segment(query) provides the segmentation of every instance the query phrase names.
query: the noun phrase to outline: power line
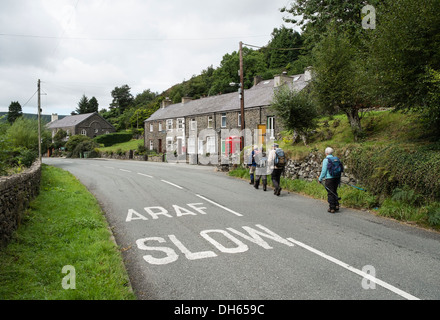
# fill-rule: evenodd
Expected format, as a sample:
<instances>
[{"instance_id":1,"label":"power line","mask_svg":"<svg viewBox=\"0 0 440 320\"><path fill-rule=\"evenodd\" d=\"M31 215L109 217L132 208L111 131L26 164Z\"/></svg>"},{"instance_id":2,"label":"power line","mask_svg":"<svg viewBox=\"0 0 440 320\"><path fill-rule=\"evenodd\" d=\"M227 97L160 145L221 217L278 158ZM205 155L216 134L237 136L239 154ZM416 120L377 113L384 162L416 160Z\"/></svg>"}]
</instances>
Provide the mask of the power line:
<instances>
[{"instance_id":1,"label":"power line","mask_svg":"<svg viewBox=\"0 0 440 320\"><path fill-rule=\"evenodd\" d=\"M22 107L24 107L28 104L26 103L30 103L29 102L35 95L38 91L38 88L36 92L35 90L35 92L27 101Z\"/></svg>"},{"instance_id":2,"label":"power line","mask_svg":"<svg viewBox=\"0 0 440 320\"><path fill-rule=\"evenodd\" d=\"M250 47L252 47L260 49L269 50L286 51L300 50L305 49L304 47L296 48L273 48L257 46L243 43L243 45Z\"/></svg>"}]
</instances>

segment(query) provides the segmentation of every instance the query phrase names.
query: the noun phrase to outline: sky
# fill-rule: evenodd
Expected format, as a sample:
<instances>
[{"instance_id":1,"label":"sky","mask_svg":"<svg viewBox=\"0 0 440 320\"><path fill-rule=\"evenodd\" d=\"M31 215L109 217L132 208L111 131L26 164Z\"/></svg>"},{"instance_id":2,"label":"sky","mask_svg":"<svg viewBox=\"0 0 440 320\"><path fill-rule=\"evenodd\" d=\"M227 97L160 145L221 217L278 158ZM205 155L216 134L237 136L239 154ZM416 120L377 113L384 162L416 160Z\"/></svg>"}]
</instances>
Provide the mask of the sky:
<instances>
[{"instance_id":1,"label":"sky","mask_svg":"<svg viewBox=\"0 0 440 320\"><path fill-rule=\"evenodd\" d=\"M7 112L12 101L19 101L24 113L37 113L37 81L41 79L41 106L44 114L68 115L77 108L78 102L84 94L87 98L96 97L100 110L108 107L112 100L111 91L116 87L129 85L133 97L147 89L160 94L172 86L199 74L210 66L217 68L225 54L239 50L239 42L259 46L268 45L273 29L286 25L282 18L287 14L279 12L281 7L290 6L291 0L89 0L0 0L0 112Z\"/></svg>"}]
</instances>

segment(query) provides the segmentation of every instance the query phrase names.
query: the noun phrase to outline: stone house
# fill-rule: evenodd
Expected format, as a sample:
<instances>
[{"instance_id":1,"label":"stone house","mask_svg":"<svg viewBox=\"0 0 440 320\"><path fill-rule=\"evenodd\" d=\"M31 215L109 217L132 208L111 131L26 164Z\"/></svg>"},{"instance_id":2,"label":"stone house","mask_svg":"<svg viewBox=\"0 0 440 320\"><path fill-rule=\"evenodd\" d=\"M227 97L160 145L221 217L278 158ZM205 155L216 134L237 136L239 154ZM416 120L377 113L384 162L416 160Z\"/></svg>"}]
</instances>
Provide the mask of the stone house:
<instances>
[{"instance_id":1,"label":"stone house","mask_svg":"<svg viewBox=\"0 0 440 320\"><path fill-rule=\"evenodd\" d=\"M167 154L168 161L171 157L194 164L200 163L205 164L217 164L225 158L230 158L231 154L240 152L240 136L245 146L256 144L261 145L268 141L277 139L283 128L273 112L269 107L272 101L275 88L287 85L294 90L299 91L306 87L310 78L310 72L306 71L307 73L294 76L280 75L270 80L255 79L253 87L244 91L245 130L241 130L241 118L240 97L239 93L231 93L194 100L190 98L183 98L181 103L173 104L167 99L163 101L160 109L144 122L145 128L145 147L149 150Z\"/></svg>"},{"instance_id":2,"label":"stone house","mask_svg":"<svg viewBox=\"0 0 440 320\"><path fill-rule=\"evenodd\" d=\"M48 129L52 131L52 137L61 129L67 132L67 141L70 136L77 135L83 135L92 138L103 134L107 134L111 133L116 132L116 129L106 120L100 115L96 112L92 113L68 116L58 120L58 114L52 114L52 121L46 125Z\"/></svg>"}]
</instances>

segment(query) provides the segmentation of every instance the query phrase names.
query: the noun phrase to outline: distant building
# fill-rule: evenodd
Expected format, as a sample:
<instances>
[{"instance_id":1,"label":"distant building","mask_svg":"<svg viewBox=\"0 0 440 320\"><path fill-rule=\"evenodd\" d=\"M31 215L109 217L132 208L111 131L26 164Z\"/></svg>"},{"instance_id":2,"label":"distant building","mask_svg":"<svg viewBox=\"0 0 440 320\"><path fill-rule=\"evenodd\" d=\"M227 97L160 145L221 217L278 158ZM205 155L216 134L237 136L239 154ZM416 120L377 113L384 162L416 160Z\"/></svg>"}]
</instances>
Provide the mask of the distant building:
<instances>
[{"instance_id":1,"label":"distant building","mask_svg":"<svg viewBox=\"0 0 440 320\"><path fill-rule=\"evenodd\" d=\"M67 132L67 141L70 136L77 135L82 135L87 136L91 138L101 135L116 132L116 129L106 120L102 116L95 112L86 114L74 115L65 117L62 119L58 119L58 114L52 114L52 121L45 126L52 132L52 137L61 129Z\"/></svg>"}]
</instances>

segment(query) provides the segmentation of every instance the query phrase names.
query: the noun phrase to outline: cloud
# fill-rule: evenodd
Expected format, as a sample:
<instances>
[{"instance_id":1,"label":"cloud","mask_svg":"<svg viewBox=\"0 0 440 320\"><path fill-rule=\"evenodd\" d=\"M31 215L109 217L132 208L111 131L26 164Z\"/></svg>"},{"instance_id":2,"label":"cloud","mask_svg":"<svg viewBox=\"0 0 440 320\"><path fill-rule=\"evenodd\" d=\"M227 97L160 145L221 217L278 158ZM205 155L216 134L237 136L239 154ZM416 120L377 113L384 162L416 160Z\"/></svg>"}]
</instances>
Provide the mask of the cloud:
<instances>
[{"instance_id":1,"label":"cloud","mask_svg":"<svg viewBox=\"0 0 440 320\"><path fill-rule=\"evenodd\" d=\"M0 52L0 86L8 89L0 91L0 111L6 111L11 101L18 101L23 105L35 91L37 80L41 78L42 88L47 94L42 101L46 113L68 114L75 109L82 94L97 98L101 108L106 108L111 101L111 91L117 86L128 84L135 95L147 89L160 93L170 87L201 72L209 66L218 66L224 54L238 50L239 41L259 45L266 45L274 28L279 27L283 24L280 8L286 5L286 0L224 0L212 1L190 0L170 0L166 1L150 0L95 0L91 1L73 0L2 0L2 10L0 14ZM36 109L36 99L32 99L23 111L30 112Z\"/></svg>"}]
</instances>

